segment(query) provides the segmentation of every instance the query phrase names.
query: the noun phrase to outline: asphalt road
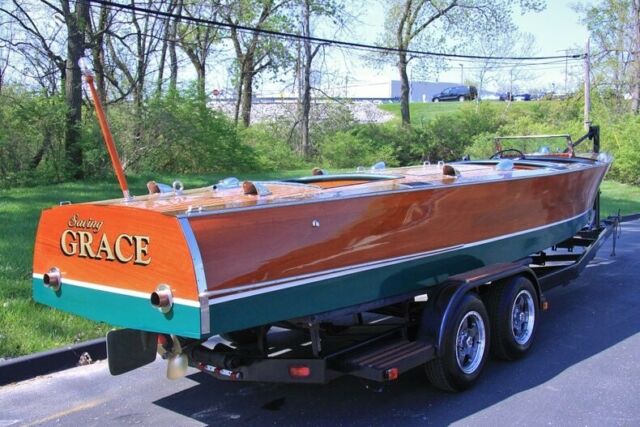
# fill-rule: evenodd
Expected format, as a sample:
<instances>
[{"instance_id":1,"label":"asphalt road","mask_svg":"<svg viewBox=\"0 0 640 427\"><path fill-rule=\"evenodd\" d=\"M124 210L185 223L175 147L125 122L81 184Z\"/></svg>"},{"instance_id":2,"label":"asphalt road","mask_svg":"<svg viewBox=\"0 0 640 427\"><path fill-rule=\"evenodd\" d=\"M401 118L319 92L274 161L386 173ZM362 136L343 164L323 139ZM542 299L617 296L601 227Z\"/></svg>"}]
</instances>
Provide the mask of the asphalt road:
<instances>
[{"instance_id":1,"label":"asphalt road","mask_svg":"<svg viewBox=\"0 0 640 427\"><path fill-rule=\"evenodd\" d=\"M604 244L598 256L577 281L566 287L548 292L550 310L543 314L535 345L528 357L515 363L491 361L477 387L460 394L442 393L429 386L421 369L407 373L396 382L384 388L369 387L358 379L343 378L324 386L235 383L221 382L195 371L184 379L173 381L164 378L165 364L161 361L119 377L110 377L104 362L2 387L0 391L0 427L11 425L120 425L139 424L168 425L422 425L431 424L488 425L595 425L640 425L640 272L640 222L625 224L615 257L610 257L611 241Z\"/></svg>"}]
</instances>

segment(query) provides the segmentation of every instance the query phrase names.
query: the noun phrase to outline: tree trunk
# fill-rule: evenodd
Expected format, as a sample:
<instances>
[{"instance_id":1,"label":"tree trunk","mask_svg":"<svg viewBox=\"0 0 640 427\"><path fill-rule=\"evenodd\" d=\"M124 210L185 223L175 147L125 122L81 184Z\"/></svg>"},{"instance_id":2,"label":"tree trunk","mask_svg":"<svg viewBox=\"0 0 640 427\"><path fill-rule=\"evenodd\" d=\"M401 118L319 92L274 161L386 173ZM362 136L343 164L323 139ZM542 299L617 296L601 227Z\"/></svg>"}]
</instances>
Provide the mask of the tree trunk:
<instances>
[{"instance_id":1,"label":"tree trunk","mask_svg":"<svg viewBox=\"0 0 640 427\"><path fill-rule=\"evenodd\" d=\"M253 66L252 60L246 58L245 61L242 73L242 83L241 106L241 117L244 127L249 127L251 121L252 99Z\"/></svg>"},{"instance_id":2,"label":"tree trunk","mask_svg":"<svg viewBox=\"0 0 640 427\"><path fill-rule=\"evenodd\" d=\"M105 65L104 36L107 27L108 19L108 10L106 6L102 6L100 12L98 26L95 30L95 34L93 42L92 57L94 70L96 88L99 98L103 105L106 105L107 94L106 93L106 82L104 66ZM89 12L87 9L87 15Z\"/></svg>"},{"instance_id":3,"label":"tree trunk","mask_svg":"<svg viewBox=\"0 0 640 427\"><path fill-rule=\"evenodd\" d=\"M303 73L302 114L300 127L302 152L303 156L308 159L311 153L311 146L309 130L309 126L311 103L311 69L313 57L311 43L306 37L304 40L304 58ZM303 10L303 35L310 38L310 4L309 0L305 0Z\"/></svg>"},{"instance_id":4,"label":"tree trunk","mask_svg":"<svg viewBox=\"0 0 640 427\"><path fill-rule=\"evenodd\" d=\"M632 3L633 38L634 53L633 74L632 104L631 106L633 114L638 114L640 111L640 54L637 53L640 52L640 0L633 0Z\"/></svg>"},{"instance_id":5,"label":"tree trunk","mask_svg":"<svg viewBox=\"0 0 640 427\"><path fill-rule=\"evenodd\" d=\"M239 120L241 102L242 98L243 88L243 77L244 75L241 71L239 80L237 86L237 90L235 106L234 111L234 122L237 127Z\"/></svg>"},{"instance_id":6,"label":"tree trunk","mask_svg":"<svg viewBox=\"0 0 640 427\"><path fill-rule=\"evenodd\" d=\"M164 75L164 68L165 68L169 37L171 25L169 22L165 22L163 36L162 45L158 68L158 76L156 84L156 94L161 96L162 92ZM172 14L173 8L173 3L169 4L168 12Z\"/></svg>"},{"instance_id":7,"label":"tree trunk","mask_svg":"<svg viewBox=\"0 0 640 427\"><path fill-rule=\"evenodd\" d=\"M410 125L410 118L409 101L410 89L408 76L407 71L407 66L408 62L407 58L406 53L402 52L399 54L398 69L400 74L401 84L401 92L400 96L402 124L405 125Z\"/></svg>"},{"instance_id":8,"label":"tree trunk","mask_svg":"<svg viewBox=\"0 0 640 427\"><path fill-rule=\"evenodd\" d=\"M179 19L174 19L171 24L171 27L168 46L170 59L170 76L169 87L170 91L176 91L177 86L178 63L176 50L177 34L177 28L179 23ZM178 0L176 8L176 14L179 15L182 13L182 0Z\"/></svg>"},{"instance_id":9,"label":"tree trunk","mask_svg":"<svg viewBox=\"0 0 640 427\"><path fill-rule=\"evenodd\" d=\"M197 95L199 100L206 103L206 91L205 84L206 68L206 64L203 59L203 62L199 63L197 69Z\"/></svg>"},{"instance_id":10,"label":"tree trunk","mask_svg":"<svg viewBox=\"0 0 640 427\"><path fill-rule=\"evenodd\" d=\"M82 77L78 62L84 52L84 27L83 18L86 13L87 4L83 2L76 3L74 13L70 11L68 1L63 1L66 15L65 19L68 33L67 46L67 55L65 77L65 98L67 109L65 128L65 143L66 167L73 179L81 179L83 175L82 162L83 158L80 143L80 133L82 98Z\"/></svg>"}]
</instances>

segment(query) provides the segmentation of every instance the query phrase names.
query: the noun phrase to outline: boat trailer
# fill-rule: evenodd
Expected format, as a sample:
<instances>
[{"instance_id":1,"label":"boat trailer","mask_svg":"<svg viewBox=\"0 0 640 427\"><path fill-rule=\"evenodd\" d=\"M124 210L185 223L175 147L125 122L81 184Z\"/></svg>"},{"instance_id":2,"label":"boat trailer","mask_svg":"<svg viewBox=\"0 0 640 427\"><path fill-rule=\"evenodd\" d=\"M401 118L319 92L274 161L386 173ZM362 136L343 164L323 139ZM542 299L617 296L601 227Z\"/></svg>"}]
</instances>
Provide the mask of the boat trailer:
<instances>
[{"instance_id":1,"label":"boat trailer","mask_svg":"<svg viewBox=\"0 0 640 427\"><path fill-rule=\"evenodd\" d=\"M377 382L387 382L397 379L399 375L441 356L439 349L443 348L447 328L451 327L451 314L469 290L476 290L482 297L494 283L525 275L535 286L538 299L536 303L540 310L546 310L549 305L543 293L555 287L567 285L579 275L593 258L606 240L613 235L613 256L621 218L617 216L601 221L598 226L582 230L572 237L549 248L517 262L491 265L450 277L434 291L429 290L428 294L413 293L276 324L271 327L261 327L255 334L252 342L243 342L242 337L232 333L224 336L233 343L219 340L186 348L190 365L221 380L299 383L326 383L340 376L349 375ZM447 389L458 387L440 387Z\"/></svg>"}]
</instances>

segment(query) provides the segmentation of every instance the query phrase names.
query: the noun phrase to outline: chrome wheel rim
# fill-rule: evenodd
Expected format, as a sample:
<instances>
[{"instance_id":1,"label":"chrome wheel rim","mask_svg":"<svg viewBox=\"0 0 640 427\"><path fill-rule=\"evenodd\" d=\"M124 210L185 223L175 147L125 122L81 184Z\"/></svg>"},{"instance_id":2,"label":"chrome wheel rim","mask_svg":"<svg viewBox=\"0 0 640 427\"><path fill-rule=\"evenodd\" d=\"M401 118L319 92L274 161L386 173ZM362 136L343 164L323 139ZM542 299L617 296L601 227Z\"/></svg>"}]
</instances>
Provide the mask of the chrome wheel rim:
<instances>
[{"instance_id":1,"label":"chrome wheel rim","mask_svg":"<svg viewBox=\"0 0 640 427\"><path fill-rule=\"evenodd\" d=\"M458 327L456 338L456 360L459 368L466 374L472 374L477 370L481 363L484 355L486 343L486 330L484 322L479 313L475 311L469 311L462 319Z\"/></svg>"},{"instance_id":2,"label":"chrome wheel rim","mask_svg":"<svg viewBox=\"0 0 640 427\"><path fill-rule=\"evenodd\" d=\"M521 345L526 344L530 339L532 335L535 322L535 309L533 297L528 290L521 290L516 297L512 308L511 325L512 334L516 342Z\"/></svg>"}]
</instances>

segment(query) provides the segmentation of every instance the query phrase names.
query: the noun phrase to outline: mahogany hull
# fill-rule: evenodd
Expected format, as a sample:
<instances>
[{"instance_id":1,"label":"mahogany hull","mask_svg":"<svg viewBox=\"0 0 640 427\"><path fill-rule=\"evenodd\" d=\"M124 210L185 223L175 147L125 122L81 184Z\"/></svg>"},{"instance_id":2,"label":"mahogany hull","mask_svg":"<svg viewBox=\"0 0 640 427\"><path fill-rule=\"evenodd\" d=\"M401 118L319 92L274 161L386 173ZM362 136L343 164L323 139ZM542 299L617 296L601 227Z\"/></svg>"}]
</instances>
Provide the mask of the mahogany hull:
<instances>
[{"instance_id":1,"label":"mahogany hull","mask_svg":"<svg viewBox=\"0 0 640 427\"><path fill-rule=\"evenodd\" d=\"M196 338L347 307L430 287L444 281L448 276L493 263L517 260L568 238L587 223L597 190L609 164L597 162L587 167L509 178L460 181L445 176L440 183L388 191L349 194L345 197L294 199L280 203L196 213L168 214L135 207L89 204L62 206L43 211L35 244L33 294L38 302L115 325ZM173 291L173 310L162 314L149 303L149 296L160 285L166 285ZM62 286L58 292L43 284L43 275L53 266L62 271ZM92 222L73 223L73 216L102 223L98 231ZM65 231L91 233L92 242L87 244L85 236Z\"/></svg>"}]
</instances>

